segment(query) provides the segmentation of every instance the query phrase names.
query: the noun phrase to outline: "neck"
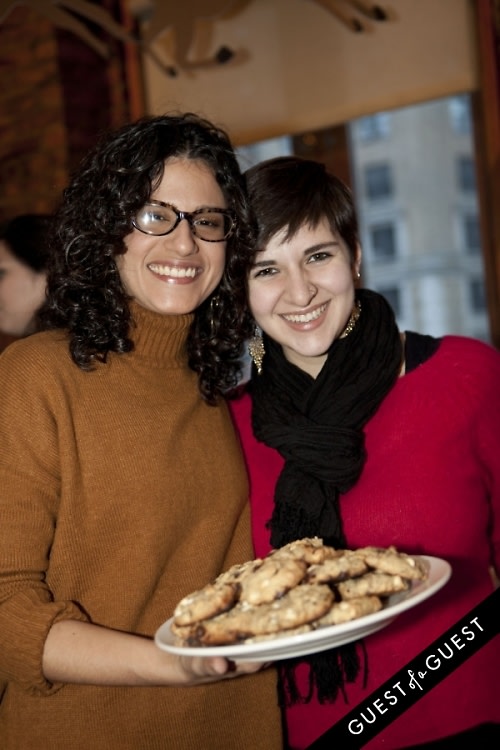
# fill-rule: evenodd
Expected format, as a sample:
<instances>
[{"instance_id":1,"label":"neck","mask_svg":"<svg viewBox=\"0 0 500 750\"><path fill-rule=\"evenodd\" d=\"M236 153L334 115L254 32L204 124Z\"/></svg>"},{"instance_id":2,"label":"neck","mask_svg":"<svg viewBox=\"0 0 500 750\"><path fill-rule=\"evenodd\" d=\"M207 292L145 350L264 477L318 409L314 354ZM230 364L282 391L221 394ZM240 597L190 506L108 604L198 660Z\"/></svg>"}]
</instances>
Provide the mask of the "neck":
<instances>
[{"instance_id":1,"label":"neck","mask_svg":"<svg viewBox=\"0 0 500 750\"><path fill-rule=\"evenodd\" d=\"M163 315L149 310L132 301L131 306L132 320L130 333L134 343L134 352L141 357L147 357L151 365L161 366L172 365L187 366L187 354L186 343L193 318L193 314L179 315Z\"/></svg>"}]
</instances>

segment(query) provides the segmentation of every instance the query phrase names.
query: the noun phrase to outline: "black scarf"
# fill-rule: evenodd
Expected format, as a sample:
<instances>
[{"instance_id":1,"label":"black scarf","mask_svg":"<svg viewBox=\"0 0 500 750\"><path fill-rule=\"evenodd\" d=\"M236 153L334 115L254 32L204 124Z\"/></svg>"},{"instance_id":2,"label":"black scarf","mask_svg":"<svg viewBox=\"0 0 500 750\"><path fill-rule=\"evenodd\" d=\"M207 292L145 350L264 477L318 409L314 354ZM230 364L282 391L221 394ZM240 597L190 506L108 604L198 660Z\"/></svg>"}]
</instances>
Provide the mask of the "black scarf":
<instances>
[{"instance_id":1,"label":"black scarf","mask_svg":"<svg viewBox=\"0 0 500 750\"><path fill-rule=\"evenodd\" d=\"M279 451L285 460L275 491L275 508L270 522L272 546L276 548L296 539L318 536L327 544L339 548L349 547L342 528L339 497L353 486L361 474L365 459L364 426L373 415L397 379L402 362L402 345L393 312L383 296L368 290L357 290L356 297L362 305L360 317L350 335L333 341L322 369L316 380L286 360L281 347L264 334L265 353L261 375L253 373L252 384L253 411L252 416L254 433L259 440ZM316 690L319 702L334 701L340 688L356 679L360 666L355 645L351 644L323 653L281 663L283 702L309 701ZM306 661L310 666L310 689L307 696L299 695L293 675L296 661Z\"/></svg>"}]
</instances>

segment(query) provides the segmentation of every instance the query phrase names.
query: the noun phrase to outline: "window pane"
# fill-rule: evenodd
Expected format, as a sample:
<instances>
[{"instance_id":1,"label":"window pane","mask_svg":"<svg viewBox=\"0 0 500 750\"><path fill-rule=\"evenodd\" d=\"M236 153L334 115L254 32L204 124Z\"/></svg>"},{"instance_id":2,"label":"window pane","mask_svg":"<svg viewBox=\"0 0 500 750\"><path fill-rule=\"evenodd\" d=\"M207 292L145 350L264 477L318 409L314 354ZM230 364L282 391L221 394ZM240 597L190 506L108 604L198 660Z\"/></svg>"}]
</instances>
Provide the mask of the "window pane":
<instances>
[{"instance_id":1,"label":"window pane","mask_svg":"<svg viewBox=\"0 0 500 750\"><path fill-rule=\"evenodd\" d=\"M479 252L481 248L481 243L479 223L478 217L474 215L467 215L463 217L463 222L464 244L468 252L473 253Z\"/></svg>"},{"instance_id":2,"label":"window pane","mask_svg":"<svg viewBox=\"0 0 500 750\"><path fill-rule=\"evenodd\" d=\"M379 164L377 165L369 165L365 167L365 184L366 196L372 200L377 200L391 197L393 192L392 185L392 181L390 167L388 164Z\"/></svg>"},{"instance_id":3,"label":"window pane","mask_svg":"<svg viewBox=\"0 0 500 750\"><path fill-rule=\"evenodd\" d=\"M459 188L465 192L472 192L476 190L475 169L473 159L469 156L459 156L457 161L458 179Z\"/></svg>"},{"instance_id":4,"label":"window pane","mask_svg":"<svg viewBox=\"0 0 500 750\"><path fill-rule=\"evenodd\" d=\"M363 141L367 142L384 138L389 135L391 122L389 113L379 113L369 116L363 117L356 121L355 126L357 130L358 137Z\"/></svg>"},{"instance_id":5,"label":"window pane","mask_svg":"<svg viewBox=\"0 0 500 750\"><path fill-rule=\"evenodd\" d=\"M452 128L455 133L460 134L470 135L472 130L471 111L469 97L465 95L461 95L459 96L452 96L448 101L448 108L449 116Z\"/></svg>"},{"instance_id":6,"label":"window pane","mask_svg":"<svg viewBox=\"0 0 500 750\"><path fill-rule=\"evenodd\" d=\"M370 230L371 247L375 258L382 261L385 260L390 260L396 256L396 249L395 230L393 224L385 224L372 227Z\"/></svg>"},{"instance_id":7,"label":"window pane","mask_svg":"<svg viewBox=\"0 0 500 750\"><path fill-rule=\"evenodd\" d=\"M484 312L486 309L486 304L485 289L484 284L482 279L475 279L470 282L469 288L470 292L471 307L474 312Z\"/></svg>"}]
</instances>

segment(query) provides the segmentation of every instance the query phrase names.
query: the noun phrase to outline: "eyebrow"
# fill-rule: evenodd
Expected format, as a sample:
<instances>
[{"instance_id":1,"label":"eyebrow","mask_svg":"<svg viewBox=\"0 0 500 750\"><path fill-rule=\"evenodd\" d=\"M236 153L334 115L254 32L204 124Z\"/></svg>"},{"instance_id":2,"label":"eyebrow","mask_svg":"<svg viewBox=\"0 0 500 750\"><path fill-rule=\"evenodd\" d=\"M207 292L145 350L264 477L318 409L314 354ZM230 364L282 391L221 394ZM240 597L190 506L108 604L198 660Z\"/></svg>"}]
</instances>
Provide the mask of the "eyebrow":
<instances>
[{"instance_id":1,"label":"eyebrow","mask_svg":"<svg viewBox=\"0 0 500 750\"><path fill-rule=\"evenodd\" d=\"M162 201L155 198L151 198L144 203L144 207L149 205L165 207L171 208L178 211L182 211L184 213L194 213L204 211L215 211L219 212L232 213L229 207L214 206L207 204L203 204L197 208L189 212L178 208L174 203Z\"/></svg>"},{"instance_id":2,"label":"eyebrow","mask_svg":"<svg viewBox=\"0 0 500 750\"><path fill-rule=\"evenodd\" d=\"M339 241L335 240L326 242L320 243L307 248L303 252L303 256L307 257L316 253L326 248L334 246L340 246ZM256 268L269 266L277 263L277 261L270 259L266 259L260 261L256 260L253 262L251 268Z\"/></svg>"}]
</instances>

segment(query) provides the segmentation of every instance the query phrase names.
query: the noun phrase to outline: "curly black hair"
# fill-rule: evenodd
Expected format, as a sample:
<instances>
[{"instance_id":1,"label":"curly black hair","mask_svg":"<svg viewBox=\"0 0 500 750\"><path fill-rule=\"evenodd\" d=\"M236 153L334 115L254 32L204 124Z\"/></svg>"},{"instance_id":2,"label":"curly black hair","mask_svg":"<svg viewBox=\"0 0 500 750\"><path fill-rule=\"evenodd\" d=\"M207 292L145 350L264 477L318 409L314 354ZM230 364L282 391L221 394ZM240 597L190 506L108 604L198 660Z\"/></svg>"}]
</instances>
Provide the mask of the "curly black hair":
<instances>
[{"instance_id":1,"label":"curly black hair","mask_svg":"<svg viewBox=\"0 0 500 750\"><path fill-rule=\"evenodd\" d=\"M217 290L196 309L188 340L189 366L198 373L200 391L204 399L211 404L236 386L239 378L242 347L251 332L251 322L245 306L245 260L252 255L254 236L248 208L244 181L232 145L226 132L193 112L145 117L103 136L97 145L84 159L63 194L51 242L47 301L39 315L43 328L64 328L69 332L71 357L82 370L92 369L93 361L106 362L109 352L124 353L134 349L130 334L130 299L123 286L114 257L127 251L123 238L133 230L132 219L162 180L166 159L177 156L202 161L211 169L236 220L236 229L227 241L225 271Z\"/></svg>"}]
</instances>

